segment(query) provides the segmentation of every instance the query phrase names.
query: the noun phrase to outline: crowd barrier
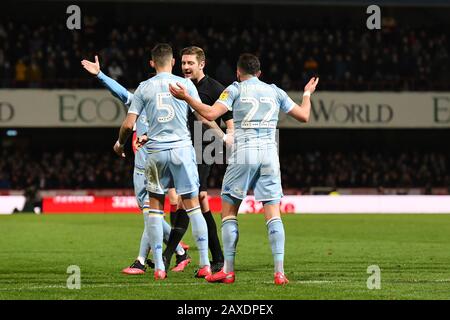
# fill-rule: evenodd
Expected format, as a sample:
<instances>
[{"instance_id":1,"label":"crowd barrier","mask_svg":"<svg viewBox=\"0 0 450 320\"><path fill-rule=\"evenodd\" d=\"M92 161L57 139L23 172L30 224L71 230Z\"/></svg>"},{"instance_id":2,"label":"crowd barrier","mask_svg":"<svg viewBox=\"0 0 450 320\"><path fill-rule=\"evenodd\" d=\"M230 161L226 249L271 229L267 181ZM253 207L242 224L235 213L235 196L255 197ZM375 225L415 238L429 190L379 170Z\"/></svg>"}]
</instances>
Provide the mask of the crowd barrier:
<instances>
[{"instance_id":1,"label":"crowd barrier","mask_svg":"<svg viewBox=\"0 0 450 320\"><path fill-rule=\"evenodd\" d=\"M282 197L280 208L283 213L312 214L347 214L368 213L372 214L381 213L411 213L415 214L430 213L450 213L450 196L438 195L299 195L291 195ZM50 214L139 214L140 210L134 196L106 196L84 195L59 195L43 197L41 214ZM25 196L14 195L10 196L0 196L0 214L9 214L23 210L26 201ZM251 196L247 196L242 202L239 213L263 213L263 204ZM212 212L221 212L221 197L212 195L209 199L210 208ZM166 196L165 211L169 212L169 202Z\"/></svg>"}]
</instances>

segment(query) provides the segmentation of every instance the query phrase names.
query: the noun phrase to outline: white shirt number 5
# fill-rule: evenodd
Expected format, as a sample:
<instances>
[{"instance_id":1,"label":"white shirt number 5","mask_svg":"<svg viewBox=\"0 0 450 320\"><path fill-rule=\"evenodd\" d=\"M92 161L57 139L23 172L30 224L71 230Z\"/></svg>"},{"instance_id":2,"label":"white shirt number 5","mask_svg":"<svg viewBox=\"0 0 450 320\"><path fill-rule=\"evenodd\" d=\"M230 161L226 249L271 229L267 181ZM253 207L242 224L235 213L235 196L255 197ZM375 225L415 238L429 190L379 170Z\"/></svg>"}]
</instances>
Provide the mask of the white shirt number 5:
<instances>
[{"instance_id":1,"label":"white shirt number 5","mask_svg":"<svg viewBox=\"0 0 450 320\"><path fill-rule=\"evenodd\" d=\"M158 122L162 123L171 121L175 116L175 112L173 106L164 102L163 99L172 99L172 95L168 92L157 93L157 102L156 107L158 110L162 110L167 111L167 115L161 116L157 118Z\"/></svg>"}]
</instances>

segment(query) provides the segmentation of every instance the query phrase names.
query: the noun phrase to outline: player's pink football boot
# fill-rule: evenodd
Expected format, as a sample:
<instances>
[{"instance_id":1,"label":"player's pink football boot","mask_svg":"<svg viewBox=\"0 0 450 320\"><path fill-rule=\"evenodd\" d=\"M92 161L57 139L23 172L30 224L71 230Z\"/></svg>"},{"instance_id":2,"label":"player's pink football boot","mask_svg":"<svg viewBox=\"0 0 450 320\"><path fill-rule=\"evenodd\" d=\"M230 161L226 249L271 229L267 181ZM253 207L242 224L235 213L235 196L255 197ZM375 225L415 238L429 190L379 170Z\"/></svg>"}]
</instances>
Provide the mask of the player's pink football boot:
<instances>
[{"instance_id":1,"label":"player's pink football boot","mask_svg":"<svg viewBox=\"0 0 450 320\"><path fill-rule=\"evenodd\" d=\"M191 261L191 259L189 255L188 255L186 251L185 254L176 256L176 265L175 267L171 269L171 271L176 272L182 272Z\"/></svg>"},{"instance_id":2,"label":"player's pink football boot","mask_svg":"<svg viewBox=\"0 0 450 320\"><path fill-rule=\"evenodd\" d=\"M181 247L185 250L189 250L190 246L182 241L179 242L179 243Z\"/></svg>"},{"instance_id":3,"label":"player's pink football boot","mask_svg":"<svg viewBox=\"0 0 450 320\"><path fill-rule=\"evenodd\" d=\"M154 275L154 279L157 280L163 280L163 279L167 278L167 275L165 271L158 269L156 271L155 269Z\"/></svg>"},{"instance_id":4,"label":"player's pink football boot","mask_svg":"<svg viewBox=\"0 0 450 320\"><path fill-rule=\"evenodd\" d=\"M289 281L286 276L282 273L280 272L276 272L274 275L274 283L277 285L284 285L289 283Z\"/></svg>"},{"instance_id":5,"label":"player's pink football boot","mask_svg":"<svg viewBox=\"0 0 450 320\"><path fill-rule=\"evenodd\" d=\"M205 266L196 271L195 278L205 278L207 276L212 274L210 266Z\"/></svg>"},{"instance_id":6,"label":"player's pink football boot","mask_svg":"<svg viewBox=\"0 0 450 320\"><path fill-rule=\"evenodd\" d=\"M146 270L146 267L143 265L137 260L135 261L134 261L132 265L122 270L122 273L129 275L140 275L145 274Z\"/></svg>"},{"instance_id":7,"label":"player's pink football boot","mask_svg":"<svg viewBox=\"0 0 450 320\"><path fill-rule=\"evenodd\" d=\"M236 273L232 272L225 273L223 269L222 269L218 272L205 277L205 279L209 282L218 282L223 283L230 284L235 282L235 274Z\"/></svg>"}]
</instances>

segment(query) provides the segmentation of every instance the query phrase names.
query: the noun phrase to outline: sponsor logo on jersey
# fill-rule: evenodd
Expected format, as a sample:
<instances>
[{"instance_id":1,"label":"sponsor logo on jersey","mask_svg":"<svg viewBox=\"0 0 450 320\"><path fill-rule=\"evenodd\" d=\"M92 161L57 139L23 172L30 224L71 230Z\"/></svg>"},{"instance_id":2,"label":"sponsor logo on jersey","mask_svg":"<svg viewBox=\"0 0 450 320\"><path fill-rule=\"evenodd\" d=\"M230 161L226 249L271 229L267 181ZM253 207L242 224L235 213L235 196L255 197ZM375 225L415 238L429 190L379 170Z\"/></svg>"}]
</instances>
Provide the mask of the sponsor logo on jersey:
<instances>
[{"instance_id":1,"label":"sponsor logo on jersey","mask_svg":"<svg viewBox=\"0 0 450 320\"><path fill-rule=\"evenodd\" d=\"M223 91L219 98L219 100L226 100L228 98L229 94L229 92L225 90L226 91Z\"/></svg>"}]
</instances>

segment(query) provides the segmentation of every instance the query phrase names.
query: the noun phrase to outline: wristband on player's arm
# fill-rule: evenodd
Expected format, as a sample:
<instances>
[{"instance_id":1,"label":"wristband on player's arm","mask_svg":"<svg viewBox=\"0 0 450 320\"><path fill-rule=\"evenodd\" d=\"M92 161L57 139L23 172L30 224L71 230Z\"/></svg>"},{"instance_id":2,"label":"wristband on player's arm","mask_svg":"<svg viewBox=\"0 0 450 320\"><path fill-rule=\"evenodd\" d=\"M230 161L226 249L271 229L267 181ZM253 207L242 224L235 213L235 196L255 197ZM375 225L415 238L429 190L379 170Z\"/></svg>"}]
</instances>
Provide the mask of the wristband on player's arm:
<instances>
[{"instance_id":1,"label":"wristband on player's arm","mask_svg":"<svg viewBox=\"0 0 450 320\"><path fill-rule=\"evenodd\" d=\"M307 96L310 97L311 96L311 92L308 90L307 90L303 93L303 97Z\"/></svg>"},{"instance_id":2,"label":"wristband on player's arm","mask_svg":"<svg viewBox=\"0 0 450 320\"><path fill-rule=\"evenodd\" d=\"M105 75L100 69L99 72L96 76L99 80L104 80L106 76Z\"/></svg>"}]
</instances>

